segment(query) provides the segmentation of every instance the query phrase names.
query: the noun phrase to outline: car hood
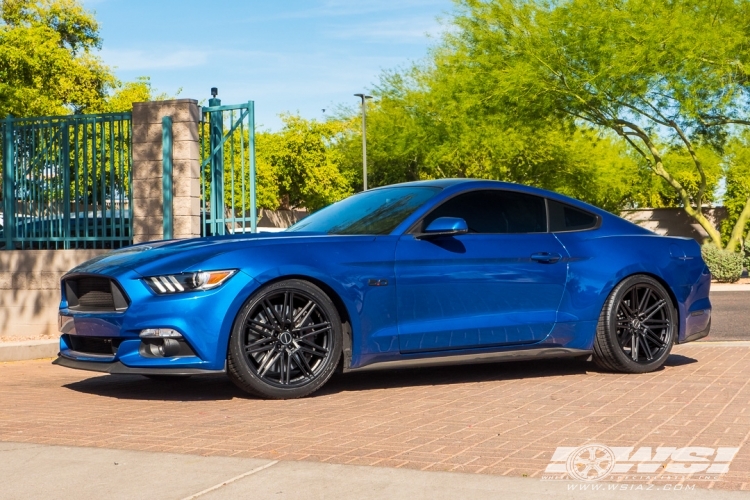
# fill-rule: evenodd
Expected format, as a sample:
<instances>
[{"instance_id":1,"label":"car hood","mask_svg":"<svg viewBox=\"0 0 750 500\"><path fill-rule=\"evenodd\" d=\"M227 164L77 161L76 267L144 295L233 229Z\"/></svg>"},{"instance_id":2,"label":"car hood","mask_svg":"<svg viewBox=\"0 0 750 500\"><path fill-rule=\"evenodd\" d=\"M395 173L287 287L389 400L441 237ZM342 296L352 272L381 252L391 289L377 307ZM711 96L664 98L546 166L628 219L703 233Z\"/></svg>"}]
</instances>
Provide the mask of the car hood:
<instances>
[{"instance_id":1,"label":"car hood","mask_svg":"<svg viewBox=\"0 0 750 500\"><path fill-rule=\"evenodd\" d=\"M96 257L70 270L69 273L88 273L115 276L124 272L133 271L144 276L149 276L155 273L177 273L185 271L205 260L237 249L272 243L290 243L305 239L326 237L327 235L316 233L292 232L279 232L275 233L261 233L245 235L233 235L191 239L148 242L113 251Z\"/></svg>"}]
</instances>

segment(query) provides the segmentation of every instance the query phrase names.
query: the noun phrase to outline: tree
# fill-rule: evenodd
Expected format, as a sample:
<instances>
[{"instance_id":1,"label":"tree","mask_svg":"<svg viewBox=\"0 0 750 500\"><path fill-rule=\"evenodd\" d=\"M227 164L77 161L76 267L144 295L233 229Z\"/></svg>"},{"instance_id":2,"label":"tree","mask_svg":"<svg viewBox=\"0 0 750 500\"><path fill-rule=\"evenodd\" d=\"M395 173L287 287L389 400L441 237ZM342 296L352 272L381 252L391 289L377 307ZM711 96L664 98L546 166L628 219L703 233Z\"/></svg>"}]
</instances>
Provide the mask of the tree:
<instances>
[{"instance_id":1,"label":"tree","mask_svg":"<svg viewBox=\"0 0 750 500\"><path fill-rule=\"evenodd\" d=\"M143 102L167 100L176 98L176 96L171 96L163 92L157 93L153 87L149 77L143 76L132 82L122 82L116 79L104 101L90 111L103 112L124 112L131 111L135 102ZM179 88L176 94L182 92Z\"/></svg>"},{"instance_id":2,"label":"tree","mask_svg":"<svg viewBox=\"0 0 750 500\"><path fill-rule=\"evenodd\" d=\"M350 195L352 191L347 180L342 172L342 153L333 145L340 135L346 133L346 123L338 121L320 122L313 120L306 120L296 115L283 115L284 127L277 133L263 132L256 135L258 172L262 174L259 183L259 198L266 201L260 205L272 209L281 208L288 209L299 207L316 210Z\"/></svg>"},{"instance_id":3,"label":"tree","mask_svg":"<svg viewBox=\"0 0 750 500\"><path fill-rule=\"evenodd\" d=\"M2 0L0 9L0 116L11 114L15 116L58 115L100 108L110 89L117 85L117 81L109 69L91 52L101 46L97 23L91 14L74 0Z\"/></svg>"},{"instance_id":4,"label":"tree","mask_svg":"<svg viewBox=\"0 0 750 500\"><path fill-rule=\"evenodd\" d=\"M532 185L561 192L616 212L624 206L643 205L656 190L643 171L646 166L618 143L614 135L559 119L544 112L519 118L507 106L497 106L494 101L486 98L494 89L477 87L475 76L468 71L455 71L453 47L440 45L433 49L429 60L402 71L386 72L373 92L377 99L368 106L368 184L372 186L440 177L469 177L493 179ZM355 190L361 187L361 139L359 121L355 119L349 133L342 136L339 144L345 155L345 171ZM351 118L351 112L347 110L340 114Z\"/></svg>"},{"instance_id":5,"label":"tree","mask_svg":"<svg viewBox=\"0 0 750 500\"><path fill-rule=\"evenodd\" d=\"M449 69L459 74L494 107L512 109L518 117L544 115L614 133L632 148L646 166L669 186L687 212L705 229L714 245L722 247L720 231L701 212L721 176L715 160L747 106L746 81L742 68L747 66L750 3L746 1L708 2L697 0L570 0L558 2L503 0L460 0L460 13L453 19L458 30L447 36ZM745 221L739 219L726 245L732 251L741 239Z\"/></svg>"}]
</instances>

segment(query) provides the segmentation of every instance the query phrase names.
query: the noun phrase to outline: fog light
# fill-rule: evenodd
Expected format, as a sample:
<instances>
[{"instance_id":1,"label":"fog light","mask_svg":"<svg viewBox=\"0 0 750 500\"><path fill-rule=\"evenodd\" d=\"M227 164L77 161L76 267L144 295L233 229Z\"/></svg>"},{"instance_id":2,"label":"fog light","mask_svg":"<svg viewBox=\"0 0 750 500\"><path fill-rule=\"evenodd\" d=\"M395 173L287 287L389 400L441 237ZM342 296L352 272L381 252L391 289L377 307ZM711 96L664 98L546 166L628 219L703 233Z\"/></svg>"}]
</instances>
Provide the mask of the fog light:
<instances>
[{"instance_id":1,"label":"fog light","mask_svg":"<svg viewBox=\"0 0 750 500\"><path fill-rule=\"evenodd\" d=\"M151 340L143 346L151 357L171 357L176 356L181 352L180 343L174 339L164 338L166 339L157 339Z\"/></svg>"},{"instance_id":2,"label":"fog light","mask_svg":"<svg viewBox=\"0 0 750 500\"><path fill-rule=\"evenodd\" d=\"M177 331L173 329L169 328L149 328L141 331L139 335L140 338L182 338L182 335Z\"/></svg>"}]
</instances>

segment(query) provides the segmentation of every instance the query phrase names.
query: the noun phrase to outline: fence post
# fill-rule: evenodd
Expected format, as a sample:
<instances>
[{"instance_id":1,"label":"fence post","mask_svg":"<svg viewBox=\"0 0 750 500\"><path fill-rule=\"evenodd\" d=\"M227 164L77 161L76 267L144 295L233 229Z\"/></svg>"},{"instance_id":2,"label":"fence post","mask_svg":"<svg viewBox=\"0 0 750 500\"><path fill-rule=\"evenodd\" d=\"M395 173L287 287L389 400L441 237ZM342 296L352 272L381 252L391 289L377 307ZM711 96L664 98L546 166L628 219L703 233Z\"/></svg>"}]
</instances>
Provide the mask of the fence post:
<instances>
[{"instance_id":1,"label":"fence post","mask_svg":"<svg viewBox=\"0 0 750 500\"><path fill-rule=\"evenodd\" d=\"M15 207L14 170L15 165L14 158L13 135L13 122L12 118L9 114L5 120L3 143L3 195L4 207L3 218L5 246L6 249L13 249L12 243L15 223L14 216Z\"/></svg>"},{"instance_id":2,"label":"fence post","mask_svg":"<svg viewBox=\"0 0 750 500\"><path fill-rule=\"evenodd\" d=\"M173 239L173 148L172 119L169 115L162 118L162 143L163 165L163 181L162 185L163 199L163 238L166 240Z\"/></svg>"},{"instance_id":3,"label":"fence post","mask_svg":"<svg viewBox=\"0 0 750 500\"><path fill-rule=\"evenodd\" d=\"M224 151L222 143L223 137L223 113L220 111L214 111L209 113L209 129L211 160L211 202L210 206L211 216L213 223L211 230L214 235L219 234L224 236L226 225L224 210ZM221 106L221 100L215 97L209 100L209 107L216 107Z\"/></svg>"},{"instance_id":4,"label":"fence post","mask_svg":"<svg viewBox=\"0 0 750 500\"><path fill-rule=\"evenodd\" d=\"M134 103L132 117L133 187L133 242L137 243L161 239L169 237L166 227L169 217L166 200L172 196L172 238L200 237L201 233L200 200L200 172L198 124L200 119L200 110L196 100L186 99L178 100ZM172 149L171 160L172 174L172 189L165 189L165 175L171 165L165 165L164 136L164 117L170 117L172 124Z\"/></svg>"},{"instance_id":5,"label":"fence post","mask_svg":"<svg viewBox=\"0 0 750 500\"><path fill-rule=\"evenodd\" d=\"M251 230L252 234L257 232L257 207L256 184L256 168L255 145L255 130L254 107L254 101L248 101L248 117L249 139L249 157L250 179L250 198Z\"/></svg>"},{"instance_id":6,"label":"fence post","mask_svg":"<svg viewBox=\"0 0 750 500\"><path fill-rule=\"evenodd\" d=\"M63 184L62 188L63 194L63 222L61 235L64 239L63 244L63 249L70 249L71 242L70 239L73 223L71 219L71 179L70 156L70 147L69 122L63 122L61 126L62 170ZM76 229L78 229L78 220L76 216ZM113 201L112 211L114 212L114 199Z\"/></svg>"}]
</instances>

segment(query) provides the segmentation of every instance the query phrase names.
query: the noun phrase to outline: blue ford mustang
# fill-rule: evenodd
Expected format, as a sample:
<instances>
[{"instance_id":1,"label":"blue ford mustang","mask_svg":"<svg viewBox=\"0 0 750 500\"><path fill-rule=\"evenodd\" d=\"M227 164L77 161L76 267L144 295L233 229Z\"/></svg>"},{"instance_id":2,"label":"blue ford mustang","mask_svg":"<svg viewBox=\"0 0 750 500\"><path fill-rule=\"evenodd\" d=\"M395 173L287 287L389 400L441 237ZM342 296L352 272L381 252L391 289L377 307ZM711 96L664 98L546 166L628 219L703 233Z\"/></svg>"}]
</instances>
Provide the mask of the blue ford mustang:
<instances>
[{"instance_id":1,"label":"blue ford mustang","mask_svg":"<svg viewBox=\"0 0 750 500\"><path fill-rule=\"evenodd\" d=\"M385 367L570 356L591 357L603 369L633 374L661 368L673 345L705 337L710 330L709 273L694 240L659 236L595 207L548 191L501 182L457 179L409 183L368 190L316 212L284 232L147 243L113 251L76 267L63 277L60 311L60 352L57 365L111 373L166 377L225 371L232 381L247 392L269 398L292 398L308 395L323 385L338 367L344 372Z\"/></svg>"}]
</instances>

